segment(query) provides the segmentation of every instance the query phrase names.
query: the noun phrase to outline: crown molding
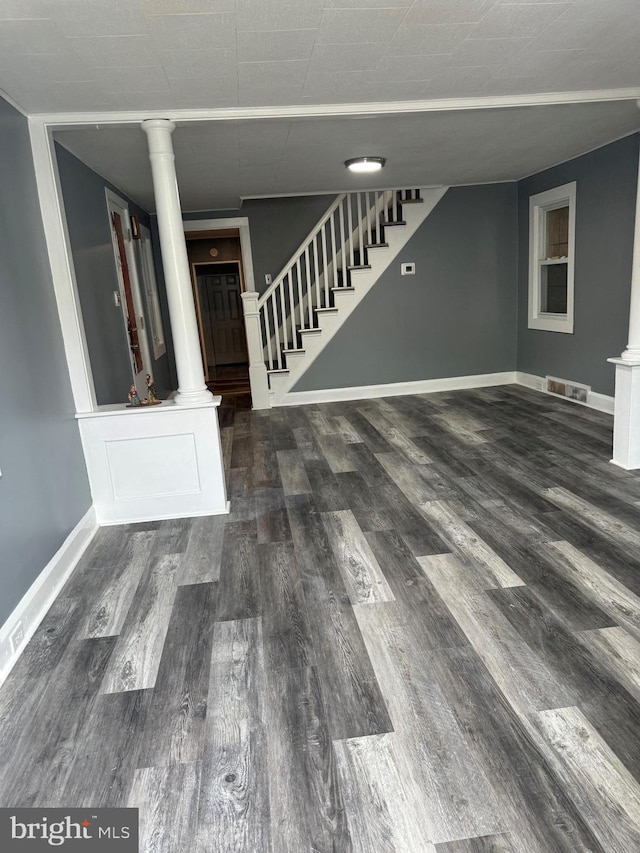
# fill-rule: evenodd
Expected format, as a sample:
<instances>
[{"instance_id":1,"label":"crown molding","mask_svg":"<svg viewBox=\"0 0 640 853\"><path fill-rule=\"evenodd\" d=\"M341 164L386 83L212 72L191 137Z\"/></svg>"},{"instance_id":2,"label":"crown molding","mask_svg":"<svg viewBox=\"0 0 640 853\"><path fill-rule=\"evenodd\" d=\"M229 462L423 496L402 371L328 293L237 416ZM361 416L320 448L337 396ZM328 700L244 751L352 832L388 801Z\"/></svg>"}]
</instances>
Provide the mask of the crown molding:
<instances>
[{"instance_id":1,"label":"crown molding","mask_svg":"<svg viewBox=\"0 0 640 853\"><path fill-rule=\"evenodd\" d=\"M8 94L4 91L6 90L0 89L0 97L6 101L6 102L20 113L26 118L29 118L29 115L23 107Z\"/></svg>"},{"instance_id":2,"label":"crown molding","mask_svg":"<svg viewBox=\"0 0 640 853\"><path fill-rule=\"evenodd\" d=\"M179 123L203 121L234 121L282 118L307 118L349 116L376 116L390 114L472 110L572 104L640 99L640 87L616 89L605 89L571 92L552 92L511 96L492 96L465 98L363 103L246 107L229 107L213 109L174 109L146 111L121 111L46 113L30 113L29 117L31 121L55 127L91 124L122 124L139 123L144 120L163 118Z\"/></svg>"}]
</instances>

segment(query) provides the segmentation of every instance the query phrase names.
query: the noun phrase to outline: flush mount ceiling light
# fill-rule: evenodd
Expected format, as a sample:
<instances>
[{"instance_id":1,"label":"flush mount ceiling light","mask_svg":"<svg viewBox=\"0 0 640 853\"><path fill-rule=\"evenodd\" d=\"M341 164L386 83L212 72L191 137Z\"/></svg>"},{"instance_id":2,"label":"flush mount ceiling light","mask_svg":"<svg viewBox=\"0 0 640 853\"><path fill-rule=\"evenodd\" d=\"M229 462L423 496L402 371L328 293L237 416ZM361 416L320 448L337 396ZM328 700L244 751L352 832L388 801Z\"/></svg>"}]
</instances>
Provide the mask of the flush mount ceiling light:
<instances>
[{"instance_id":1,"label":"flush mount ceiling light","mask_svg":"<svg viewBox=\"0 0 640 853\"><path fill-rule=\"evenodd\" d=\"M385 158L379 157L358 157L345 161L345 166L351 171L357 173L370 173L378 171L382 169L386 162Z\"/></svg>"}]
</instances>

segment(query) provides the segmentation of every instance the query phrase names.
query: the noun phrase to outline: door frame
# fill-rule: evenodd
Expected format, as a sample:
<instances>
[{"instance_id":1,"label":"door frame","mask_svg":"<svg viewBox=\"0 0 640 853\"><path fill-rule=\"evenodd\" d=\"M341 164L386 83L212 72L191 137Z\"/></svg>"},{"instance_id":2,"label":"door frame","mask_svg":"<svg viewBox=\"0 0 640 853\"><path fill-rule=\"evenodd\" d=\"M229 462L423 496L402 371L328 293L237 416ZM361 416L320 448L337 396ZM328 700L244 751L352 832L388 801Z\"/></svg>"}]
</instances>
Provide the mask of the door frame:
<instances>
[{"instance_id":1,"label":"door frame","mask_svg":"<svg viewBox=\"0 0 640 853\"><path fill-rule=\"evenodd\" d=\"M196 268L201 266L224 265L237 265L240 283L240 293L245 292L244 279L241 259L221 260L216 260L212 259L207 261L198 261L190 263L192 285L199 331L201 350L206 381L209 381L209 367L202 318L199 289L197 283ZM247 330L243 315L243 321L246 341ZM215 342L213 342L214 356L215 358ZM248 344L247 342L247 366L248 364Z\"/></svg>"},{"instance_id":2,"label":"door frame","mask_svg":"<svg viewBox=\"0 0 640 853\"><path fill-rule=\"evenodd\" d=\"M249 221L248 217L234 217L230 218L183 220L183 229L186 234L196 231L206 231L213 232L233 228L238 229L240 241L241 257L240 271L241 279L244 283L244 292L256 292L252 254ZM254 339L254 327L248 324L243 305L243 317L248 350L250 353L252 345L262 351L262 341Z\"/></svg>"},{"instance_id":3,"label":"door frame","mask_svg":"<svg viewBox=\"0 0 640 853\"><path fill-rule=\"evenodd\" d=\"M128 270L142 362L142 370L136 386L140 396L144 395L146 391L145 373L152 374L152 364L149 347L147 331L147 325L141 293L137 264L133 246L128 202L105 186L105 194L112 245L120 298L120 305L125 335L128 344L129 340L124 282L119 262L119 249L112 221L111 215L114 211L120 216L123 227L123 239ZM133 359L129 350L128 355L131 366L133 382L137 381Z\"/></svg>"}]
</instances>

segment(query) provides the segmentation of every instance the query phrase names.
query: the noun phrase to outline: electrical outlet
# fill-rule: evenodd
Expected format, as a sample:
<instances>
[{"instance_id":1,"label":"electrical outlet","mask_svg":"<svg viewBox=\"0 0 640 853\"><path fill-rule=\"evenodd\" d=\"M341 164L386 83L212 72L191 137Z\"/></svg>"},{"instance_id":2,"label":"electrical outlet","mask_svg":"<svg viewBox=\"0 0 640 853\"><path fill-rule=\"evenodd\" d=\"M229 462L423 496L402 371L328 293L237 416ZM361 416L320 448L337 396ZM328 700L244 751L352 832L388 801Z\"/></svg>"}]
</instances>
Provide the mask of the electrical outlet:
<instances>
[{"instance_id":1,"label":"electrical outlet","mask_svg":"<svg viewBox=\"0 0 640 853\"><path fill-rule=\"evenodd\" d=\"M24 630L22 622L18 622L11 635L10 634L10 639L13 652L16 652L19 648L24 640Z\"/></svg>"},{"instance_id":2,"label":"electrical outlet","mask_svg":"<svg viewBox=\"0 0 640 853\"><path fill-rule=\"evenodd\" d=\"M415 275L416 265L413 261L408 263L401 263L401 276L410 275Z\"/></svg>"}]
</instances>

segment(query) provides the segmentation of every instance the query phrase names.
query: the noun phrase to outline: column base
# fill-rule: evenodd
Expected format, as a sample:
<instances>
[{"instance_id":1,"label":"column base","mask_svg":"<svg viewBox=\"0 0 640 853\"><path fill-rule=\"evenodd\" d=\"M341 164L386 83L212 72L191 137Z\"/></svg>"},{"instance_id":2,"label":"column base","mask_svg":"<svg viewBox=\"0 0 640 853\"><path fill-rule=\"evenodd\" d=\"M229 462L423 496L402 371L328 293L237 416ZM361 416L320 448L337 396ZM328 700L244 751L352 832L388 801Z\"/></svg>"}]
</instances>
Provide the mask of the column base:
<instances>
[{"instance_id":1,"label":"column base","mask_svg":"<svg viewBox=\"0 0 640 853\"><path fill-rule=\"evenodd\" d=\"M181 406L189 406L205 404L211 404L214 400L214 396L205 386L200 390L191 390L187 391L179 389L173 398L174 404Z\"/></svg>"},{"instance_id":2,"label":"column base","mask_svg":"<svg viewBox=\"0 0 640 853\"><path fill-rule=\"evenodd\" d=\"M613 450L613 463L627 470L633 470L640 469L640 360L631 361L625 358L612 358L607 361L616 365L615 396Z\"/></svg>"}]
</instances>

